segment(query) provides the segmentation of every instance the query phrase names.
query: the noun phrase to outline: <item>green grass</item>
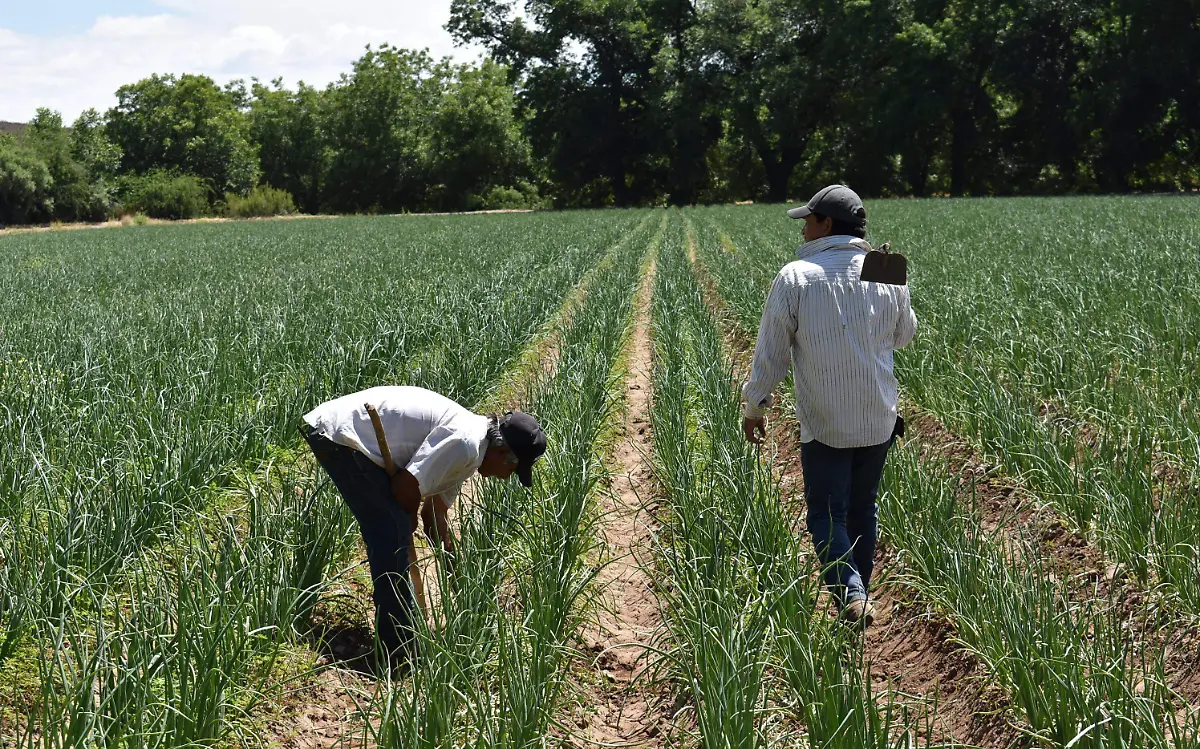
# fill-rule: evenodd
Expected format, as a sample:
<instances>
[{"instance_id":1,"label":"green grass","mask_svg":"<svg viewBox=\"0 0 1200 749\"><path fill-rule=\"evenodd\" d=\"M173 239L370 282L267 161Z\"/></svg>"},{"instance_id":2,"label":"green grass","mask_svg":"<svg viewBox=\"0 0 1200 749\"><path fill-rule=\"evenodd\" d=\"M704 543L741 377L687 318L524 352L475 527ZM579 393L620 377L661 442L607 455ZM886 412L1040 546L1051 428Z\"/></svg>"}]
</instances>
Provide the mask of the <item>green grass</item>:
<instances>
[{"instance_id":1,"label":"green grass","mask_svg":"<svg viewBox=\"0 0 1200 749\"><path fill-rule=\"evenodd\" d=\"M40 669L33 730L21 733L22 746L50 746L66 740L106 745L181 746L218 740L253 705L278 644L304 631L309 610L327 572L344 555L349 521L337 494L294 465L271 477L257 466L297 440L293 429L301 413L327 396L380 381L430 385L468 404L483 398L579 278L642 217L610 213L459 224L425 218L258 224L243 231L215 225L19 236L4 244L6 329L0 355L6 364L0 420L13 437L0 458L0 555L0 660L32 641L52 650ZM30 295L48 300L49 314L15 305ZM213 503L241 487L241 506Z\"/></svg>"},{"instance_id":2,"label":"green grass","mask_svg":"<svg viewBox=\"0 0 1200 749\"><path fill-rule=\"evenodd\" d=\"M977 654L1014 702L1010 719L1036 746L1193 746L1200 739L1195 713L1189 716L1169 687L1158 639L1186 628L1200 601L1195 539L1200 531L1196 418L1189 405L1197 384L1200 259L1191 248L1200 229L1194 199L1133 198L978 201L892 201L869 205L873 241L889 240L910 258L910 285L921 328L911 349L897 353L897 372L906 397L976 444L1038 498L1053 507L1133 575L1136 586L1152 594L1153 609L1135 602L1132 616L1164 627L1131 628L1127 602L1056 580L1035 546L1017 542L1015 553L1001 550L1005 532L985 531L981 511L972 504L976 485L934 460L918 461L910 449L891 458L889 493L881 503L881 534L900 556L902 581L952 620L962 643ZM745 331L754 335L768 285L801 241L798 223L788 221L777 206L714 208L689 213L697 229L698 251ZM1156 615L1162 605L1175 616Z\"/></svg>"}]
</instances>

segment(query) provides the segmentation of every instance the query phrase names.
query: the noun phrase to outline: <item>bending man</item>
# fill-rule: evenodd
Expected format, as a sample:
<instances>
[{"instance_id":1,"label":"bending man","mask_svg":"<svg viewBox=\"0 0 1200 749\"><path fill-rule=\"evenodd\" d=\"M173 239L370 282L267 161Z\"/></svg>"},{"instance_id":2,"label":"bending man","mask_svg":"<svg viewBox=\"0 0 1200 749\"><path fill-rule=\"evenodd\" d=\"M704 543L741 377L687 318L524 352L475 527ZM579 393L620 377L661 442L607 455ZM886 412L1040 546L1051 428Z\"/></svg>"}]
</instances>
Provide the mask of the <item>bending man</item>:
<instances>
[{"instance_id":1,"label":"bending man","mask_svg":"<svg viewBox=\"0 0 1200 749\"><path fill-rule=\"evenodd\" d=\"M407 581L411 540L419 509L427 536L452 555L455 542L445 515L470 475L506 479L516 472L523 486L532 486L532 465L546 450L546 437L534 417L515 411L501 416L475 414L442 395L418 387L386 386L373 388L328 401L304 415L304 435L316 457L356 517L365 543L374 587L377 635L387 652L395 655L407 649L412 637L413 596ZM366 407L368 403L377 409L397 472L390 479L385 471L380 448Z\"/></svg>"},{"instance_id":2,"label":"bending man","mask_svg":"<svg viewBox=\"0 0 1200 749\"><path fill-rule=\"evenodd\" d=\"M861 281L860 275L866 251L866 211L857 193L839 184L821 189L808 204L788 211L790 217L804 220L804 243L797 252L797 259L782 268L772 286L760 324L749 381L743 386L743 429L748 440L761 444L766 434L765 410L772 404L774 390L793 367L809 531L826 570L825 580L847 621L869 625L875 616L867 597L877 539L876 501L885 460L894 436L902 426L897 413L898 386L893 371L893 350L909 344L917 329L906 286Z\"/></svg>"}]
</instances>

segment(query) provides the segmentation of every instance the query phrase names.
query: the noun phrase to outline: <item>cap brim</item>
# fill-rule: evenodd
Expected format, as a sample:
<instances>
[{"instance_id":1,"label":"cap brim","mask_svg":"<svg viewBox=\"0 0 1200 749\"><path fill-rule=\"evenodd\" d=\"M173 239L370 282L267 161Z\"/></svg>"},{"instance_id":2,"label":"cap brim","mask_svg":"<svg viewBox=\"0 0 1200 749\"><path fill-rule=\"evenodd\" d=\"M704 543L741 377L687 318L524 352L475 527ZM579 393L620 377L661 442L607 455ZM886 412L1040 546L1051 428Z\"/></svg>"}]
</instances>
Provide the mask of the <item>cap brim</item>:
<instances>
[{"instance_id":1,"label":"cap brim","mask_svg":"<svg viewBox=\"0 0 1200 749\"><path fill-rule=\"evenodd\" d=\"M790 218L797 219L801 219L806 217L812 213L808 206L805 205L787 210L787 214Z\"/></svg>"},{"instance_id":2,"label":"cap brim","mask_svg":"<svg viewBox=\"0 0 1200 749\"><path fill-rule=\"evenodd\" d=\"M521 484L526 487L531 487L533 482L532 477L532 463L528 463L517 468L515 472Z\"/></svg>"}]
</instances>

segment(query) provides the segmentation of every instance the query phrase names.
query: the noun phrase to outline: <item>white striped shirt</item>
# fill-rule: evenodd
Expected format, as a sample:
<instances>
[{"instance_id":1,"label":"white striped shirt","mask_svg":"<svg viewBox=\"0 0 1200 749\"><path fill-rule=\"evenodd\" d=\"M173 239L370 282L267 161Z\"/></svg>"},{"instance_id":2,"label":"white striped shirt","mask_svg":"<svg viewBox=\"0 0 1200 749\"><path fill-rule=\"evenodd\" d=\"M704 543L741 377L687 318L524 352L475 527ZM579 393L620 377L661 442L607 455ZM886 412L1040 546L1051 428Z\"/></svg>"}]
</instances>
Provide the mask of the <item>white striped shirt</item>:
<instances>
[{"instance_id":1,"label":"white striped shirt","mask_svg":"<svg viewBox=\"0 0 1200 749\"><path fill-rule=\"evenodd\" d=\"M833 236L805 243L797 252L798 259L783 267L773 283L762 315L749 381L743 386L744 414L750 418L760 417L773 402L773 392L786 375L790 364L794 372L796 402L802 442L817 441L834 448L860 447L881 444L891 437L897 414L898 385L893 370L893 350L906 346L914 336L917 323L907 287L858 280L868 244L860 238Z\"/></svg>"}]
</instances>

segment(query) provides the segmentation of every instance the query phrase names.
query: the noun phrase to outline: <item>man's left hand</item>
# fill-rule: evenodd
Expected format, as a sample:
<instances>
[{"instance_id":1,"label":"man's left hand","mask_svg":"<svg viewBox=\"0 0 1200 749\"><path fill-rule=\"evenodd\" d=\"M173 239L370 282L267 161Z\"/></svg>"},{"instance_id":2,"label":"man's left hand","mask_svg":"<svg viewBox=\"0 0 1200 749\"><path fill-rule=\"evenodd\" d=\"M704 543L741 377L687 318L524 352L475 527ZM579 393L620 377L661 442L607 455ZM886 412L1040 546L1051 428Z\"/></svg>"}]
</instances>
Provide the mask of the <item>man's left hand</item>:
<instances>
[{"instance_id":1,"label":"man's left hand","mask_svg":"<svg viewBox=\"0 0 1200 749\"><path fill-rule=\"evenodd\" d=\"M766 438L766 416L755 418L747 417L743 419L742 427L746 440L755 445L763 444Z\"/></svg>"}]
</instances>

